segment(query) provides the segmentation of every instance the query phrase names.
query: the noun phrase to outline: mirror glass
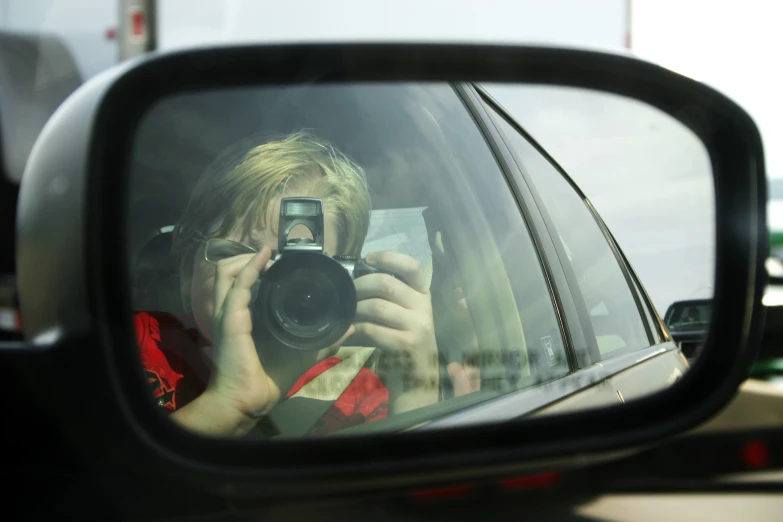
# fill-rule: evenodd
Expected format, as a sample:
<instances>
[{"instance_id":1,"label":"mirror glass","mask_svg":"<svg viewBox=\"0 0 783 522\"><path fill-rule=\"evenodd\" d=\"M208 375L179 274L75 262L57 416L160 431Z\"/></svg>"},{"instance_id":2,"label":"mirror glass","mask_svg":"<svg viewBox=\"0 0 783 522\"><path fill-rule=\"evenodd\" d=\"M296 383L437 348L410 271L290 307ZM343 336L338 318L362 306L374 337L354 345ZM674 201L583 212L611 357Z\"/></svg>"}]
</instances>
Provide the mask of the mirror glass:
<instances>
[{"instance_id":1,"label":"mirror glass","mask_svg":"<svg viewBox=\"0 0 783 522\"><path fill-rule=\"evenodd\" d=\"M555 86L424 83L343 83L259 87L183 93L165 99L150 108L137 127L129 166L131 177L127 235L137 344L152 401L181 426L206 435L268 438L342 435L437 429L622 404L667 388L697 362L708 325L714 275L714 198L709 154L700 140L674 117L637 101L607 93Z\"/></svg>"}]
</instances>

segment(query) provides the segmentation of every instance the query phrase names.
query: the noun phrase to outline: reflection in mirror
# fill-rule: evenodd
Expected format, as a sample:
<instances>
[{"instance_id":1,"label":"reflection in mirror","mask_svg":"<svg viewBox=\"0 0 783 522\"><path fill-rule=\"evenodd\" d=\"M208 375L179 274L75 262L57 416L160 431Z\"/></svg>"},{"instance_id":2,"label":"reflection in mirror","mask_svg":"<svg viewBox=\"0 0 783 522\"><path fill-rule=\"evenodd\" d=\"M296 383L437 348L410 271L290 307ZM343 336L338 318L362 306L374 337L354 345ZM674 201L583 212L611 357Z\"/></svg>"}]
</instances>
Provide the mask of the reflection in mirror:
<instances>
[{"instance_id":1,"label":"reflection in mirror","mask_svg":"<svg viewBox=\"0 0 783 522\"><path fill-rule=\"evenodd\" d=\"M483 92L448 84L384 84L372 83L275 86L180 94L160 101L143 117L133 143L128 238L137 344L153 401L179 425L204 435L267 438L372 433L444 427L618 404L665 389L684 373L698 352L684 355L659 316L674 303L700 299L697 338L706 334L713 273L714 200L709 158L702 143L677 120L643 104L613 95L559 87L487 86L516 124ZM682 310L672 316L673 324L696 316Z\"/></svg>"}]
</instances>

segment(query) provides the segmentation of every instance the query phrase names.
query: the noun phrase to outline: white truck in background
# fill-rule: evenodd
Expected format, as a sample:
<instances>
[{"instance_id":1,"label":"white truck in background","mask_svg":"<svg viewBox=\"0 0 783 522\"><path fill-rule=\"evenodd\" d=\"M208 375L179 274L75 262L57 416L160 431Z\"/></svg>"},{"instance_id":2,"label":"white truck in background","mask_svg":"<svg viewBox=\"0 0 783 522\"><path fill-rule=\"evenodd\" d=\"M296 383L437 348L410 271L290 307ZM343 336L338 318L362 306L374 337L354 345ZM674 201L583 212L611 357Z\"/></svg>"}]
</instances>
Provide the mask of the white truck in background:
<instances>
[{"instance_id":1,"label":"white truck in background","mask_svg":"<svg viewBox=\"0 0 783 522\"><path fill-rule=\"evenodd\" d=\"M155 47L154 32L155 0L0 0L0 146L4 177L18 184L31 147L42 127L60 103L74 90L86 80L123 60L148 52Z\"/></svg>"},{"instance_id":2,"label":"white truck in background","mask_svg":"<svg viewBox=\"0 0 783 522\"><path fill-rule=\"evenodd\" d=\"M157 11L155 0L0 0L0 31L29 37L42 36L55 38L62 42L72 55L81 76L85 80L118 63L122 60L142 54L155 48L155 15Z\"/></svg>"},{"instance_id":3,"label":"white truck in background","mask_svg":"<svg viewBox=\"0 0 783 522\"><path fill-rule=\"evenodd\" d=\"M491 2L443 0L397 0L393 2L375 2L363 0L300 0L293 2L274 0L0 0L0 31L59 37L72 53L84 80L121 61L155 49L166 50L220 42L305 42L346 40L351 41L407 41L522 42L585 45L609 48L628 48L631 41L631 0L546 0L495 0Z\"/></svg>"}]
</instances>

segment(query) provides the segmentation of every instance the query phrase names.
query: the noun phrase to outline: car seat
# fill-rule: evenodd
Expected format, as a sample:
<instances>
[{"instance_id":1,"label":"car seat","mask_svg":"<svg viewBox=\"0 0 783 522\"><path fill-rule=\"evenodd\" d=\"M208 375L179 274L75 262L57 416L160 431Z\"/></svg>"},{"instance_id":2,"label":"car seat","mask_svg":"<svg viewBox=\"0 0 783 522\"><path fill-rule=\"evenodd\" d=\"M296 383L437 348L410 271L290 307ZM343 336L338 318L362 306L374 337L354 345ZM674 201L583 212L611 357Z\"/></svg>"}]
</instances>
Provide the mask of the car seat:
<instances>
[{"instance_id":1,"label":"car seat","mask_svg":"<svg viewBox=\"0 0 783 522\"><path fill-rule=\"evenodd\" d=\"M181 316L185 314L181 296L179 270L177 258L172 253L173 226L166 226L157 230L151 235L142 248L134 264L132 280L132 296L134 309L140 311L148 311L165 312L177 316Z\"/></svg>"}]
</instances>

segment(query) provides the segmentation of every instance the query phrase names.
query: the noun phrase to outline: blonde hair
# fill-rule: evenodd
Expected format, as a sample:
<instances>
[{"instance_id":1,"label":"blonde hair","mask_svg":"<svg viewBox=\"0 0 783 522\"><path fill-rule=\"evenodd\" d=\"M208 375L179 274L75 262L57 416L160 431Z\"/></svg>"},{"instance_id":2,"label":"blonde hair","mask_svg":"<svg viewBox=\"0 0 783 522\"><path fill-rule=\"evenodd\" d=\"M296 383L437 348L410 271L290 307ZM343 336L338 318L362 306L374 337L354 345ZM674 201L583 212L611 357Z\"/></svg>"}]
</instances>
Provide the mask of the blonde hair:
<instances>
[{"instance_id":1,"label":"blonde hair","mask_svg":"<svg viewBox=\"0 0 783 522\"><path fill-rule=\"evenodd\" d=\"M174 228L173 251L179 255L180 270L189 274L192 268L193 257L205 239L212 237L224 237L243 217L261 215L262 226L266 225L267 212L271 203L288 189L315 182L314 186L324 201L325 211L336 219L338 238L338 251L330 254L359 255L368 231L371 206L368 183L363 169L329 143L304 130L257 146L247 152L240 161L226 171L206 172L198 182L180 219ZM243 224L243 235L248 236L256 221L246 218Z\"/></svg>"}]
</instances>

